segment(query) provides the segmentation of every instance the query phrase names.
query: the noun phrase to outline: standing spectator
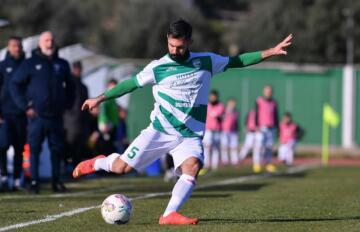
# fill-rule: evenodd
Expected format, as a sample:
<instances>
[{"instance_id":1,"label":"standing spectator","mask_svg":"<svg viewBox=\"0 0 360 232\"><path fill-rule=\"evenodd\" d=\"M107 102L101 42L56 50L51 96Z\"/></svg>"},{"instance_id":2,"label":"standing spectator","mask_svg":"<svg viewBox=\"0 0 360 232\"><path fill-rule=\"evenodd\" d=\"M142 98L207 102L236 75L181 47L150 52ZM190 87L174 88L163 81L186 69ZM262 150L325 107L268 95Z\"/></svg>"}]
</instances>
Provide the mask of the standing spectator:
<instances>
[{"instance_id":1,"label":"standing spectator","mask_svg":"<svg viewBox=\"0 0 360 232\"><path fill-rule=\"evenodd\" d=\"M220 147L221 127L222 118L224 113L225 109L224 105L219 101L219 93L215 90L211 90L209 97L209 103L207 109L207 114L205 128L205 133L203 141L204 145L204 149L205 161L204 168L207 169L211 168L212 169L217 169L219 165L219 161L221 153Z\"/></svg>"},{"instance_id":2,"label":"standing spectator","mask_svg":"<svg viewBox=\"0 0 360 232\"><path fill-rule=\"evenodd\" d=\"M64 111L72 106L74 95L74 89L69 65L67 61L58 57L53 34L48 31L41 33L39 40L39 47L33 53L31 58L25 60L15 75L10 84L10 90L13 98L18 107L26 112L29 122L28 141L30 146L31 160L31 173L32 177L31 186L32 193L39 193L39 157L41 150L42 144L47 137L49 148L51 153L52 175L52 190L55 192L62 192L66 190L64 185L60 179L60 164L63 152L64 144L63 115Z\"/></svg>"},{"instance_id":3,"label":"standing spectator","mask_svg":"<svg viewBox=\"0 0 360 232\"><path fill-rule=\"evenodd\" d=\"M117 153L118 153L122 154L126 149L129 143L128 144L127 133L127 127L126 123L127 111L126 109L120 106L118 106L119 123L116 129L114 145L115 145Z\"/></svg>"},{"instance_id":4,"label":"standing spectator","mask_svg":"<svg viewBox=\"0 0 360 232\"><path fill-rule=\"evenodd\" d=\"M256 130L256 111L257 110L253 109L248 112L245 122L246 128L246 134L244 143L240 152L240 160L246 159L247 154L252 150L250 149L254 149ZM255 155L254 151L252 155L253 163L253 171L256 172L260 172L261 170L261 160L260 153L256 153Z\"/></svg>"},{"instance_id":5,"label":"standing spectator","mask_svg":"<svg viewBox=\"0 0 360 232\"><path fill-rule=\"evenodd\" d=\"M259 156L264 159L265 168L267 172L272 172L276 171L276 167L272 163L272 153L273 145L276 131L278 127L278 117L277 102L272 98L273 92L272 86L266 85L263 90L263 96L258 98L256 102L256 122L257 128L255 149L254 150L255 156ZM255 167L255 172L261 172L261 167Z\"/></svg>"},{"instance_id":6,"label":"standing spectator","mask_svg":"<svg viewBox=\"0 0 360 232\"><path fill-rule=\"evenodd\" d=\"M239 113L236 107L236 101L234 98L230 98L227 102L224 118L222 122L222 154L221 152L222 157L222 161L225 165L229 163L229 155L230 159L232 165L237 165L239 161L238 150L238 121Z\"/></svg>"},{"instance_id":7,"label":"standing spectator","mask_svg":"<svg viewBox=\"0 0 360 232\"><path fill-rule=\"evenodd\" d=\"M10 145L14 147L14 167L13 171L14 183L11 190L15 191L20 188L20 179L22 171L22 154L26 138L26 129L27 121L25 111L17 106L11 96L9 87L10 81L14 76L14 74L18 69L24 59L24 54L22 46L22 39L19 37L10 37L8 41L6 59L0 63L0 89L1 87L0 104L0 162L2 189L6 191L9 187L8 182L7 159L7 151Z\"/></svg>"},{"instance_id":8,"label":"standing spectator","mask_svg":"<svg viewBox=\"0 0 360 232\"><path fill-rule=\"evenodd\" d=\"M303 132L299 126L292 120L292 115L288 112L286 112L283 116L283 117L281 121L279 129L280 129L280 137L279 135L280 140L280 144L278 157L280 161L283 161L286 165L290 166L293 164L295 147L298 139L302 136Z\"/></svg>"},{"instance_id":9,"label":"standing spectator","mask_svg":"<svg viewBox=\"0 0 360 232\"><path fill-rule=\"evenodd\" d=\"M114 98L101 104L99 109L98 124L99 129L101 133L102 138L104 141L103 153L108 154L115 152L114 141L117 125L118 127L119 121L118 110L118 106ZM118 82L114 79L110 79L107 83L107 89L109 90L116 86Z\"/></svg>"},{"instance_id":10,"label":"standing spectator","mask_svg":"<svg viewBox=\"0 0 360 232\"><path fill-rule=\"evenodd\" d=\"M87 139L87 150L89 150L89 154L87 158L91 158L95 155L101 153L103 153L102 149L99 149L99 144L101 144L101 140L102 140L98 126L98 121L99 107L97 107L90 111L89 125L88 123L89 131L89 135Z\"/></svg>"},{"instance_id":11,"label":"standing spectator","mask_svg":"<svg viewBox=\"0 0 360 232\"><path fill-rule=\"evenodd\" d=\"M81 80L82 70L82 65L80 61L78 61L72 64L72 70L71 68L74 84L75 90L75 94L74 103L71 109L66 110L64 115L65 139L66 143L65 144L66 151L65 152L66 163L75 166L84 158L83 153L85 149L86 140L89 133L88 125L89 123L89 113L85 111L81 111L81 107L83 102L88 98L88 91L87 87L83 84Z\"/></svg>"}]
</instances>

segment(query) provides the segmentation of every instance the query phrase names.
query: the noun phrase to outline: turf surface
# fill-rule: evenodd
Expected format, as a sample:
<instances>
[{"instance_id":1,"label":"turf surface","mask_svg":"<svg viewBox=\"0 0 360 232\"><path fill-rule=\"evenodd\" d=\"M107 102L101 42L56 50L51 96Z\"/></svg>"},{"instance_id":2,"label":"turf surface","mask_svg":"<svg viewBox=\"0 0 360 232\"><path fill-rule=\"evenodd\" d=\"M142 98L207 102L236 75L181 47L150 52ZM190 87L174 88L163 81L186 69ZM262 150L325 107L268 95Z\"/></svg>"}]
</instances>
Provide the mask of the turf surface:
<instances>
[{"instance_id":1,"label":"turf surface","mask_svg":"<svg viewBox=\"0 0 360 232\"><path fill-rule=\"evenodd\" d=\"M245 168L240 171L232 168L226 168L199 179L198 185L203 186L209 183L213 186L198 189L180 212L186 215L200 217L200 224L196 226L158 226L157 221L167 203L169 196L165 195L147 199L136 199L133 203L134 209L132 217L129 223L125 225L108 225L103 222L98 208L68 217L66 216L53 221L25 227L17 231L359 231L360 225L360 167L332 167L330 168L317 168L291 174L281 174L274 176L261 175L249 180L224 184L224 180L250 175L249 169ZM115 193L122 193L130 197L137 197L156 192L171 192L172 183L164 183L161 178L147 178L143 177L117 178L110 178L90 179L69 183L71 193L63 195L53 195L45 188L40 195L35 196L24 193L8 194L0 194L0 229L6 226L45 218L49 215L55 215L78 208L99 205L107 195ZM213 185L221 181L222 185Z\"/></svg>"}]
</instances>

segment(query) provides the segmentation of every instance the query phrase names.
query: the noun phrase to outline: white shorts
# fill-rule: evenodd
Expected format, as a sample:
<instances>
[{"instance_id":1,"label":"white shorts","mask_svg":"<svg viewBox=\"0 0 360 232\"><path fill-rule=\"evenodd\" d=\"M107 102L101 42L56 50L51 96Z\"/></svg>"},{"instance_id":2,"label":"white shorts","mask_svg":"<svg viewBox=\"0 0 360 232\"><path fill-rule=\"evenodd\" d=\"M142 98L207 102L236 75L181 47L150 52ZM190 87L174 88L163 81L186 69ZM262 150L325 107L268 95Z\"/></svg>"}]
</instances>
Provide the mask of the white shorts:
<instances>
[{"instance_id":1,"label":"white shorts","mask_svg":"<svg viewBox=\"0 0 360 232\"><path fill-rule=\"evenodd\" d=\"M236 132L222 132L222 136L221 143L223 147L228 147L233 149L237 148L239 143L238 142L238 133Z\"/></svg>"},{"instance_id":2,"label":"white shorts","mask_svg":"<svg viewBox=\"0 0 360 232\"><path fill-rule=\"evenodd\" d=\"M121 157L122 160L138 171L142 171L153 162L168 153L173 157L175 171L177 175L181 175L180 167L183 162L190 157L194 157L198 159L203 163L204 162L203 147L201 137L180 137L163 133L156 130L150 125L148 128L144 129L136 139L129 146Z\"/></svg>"}]
</instances>

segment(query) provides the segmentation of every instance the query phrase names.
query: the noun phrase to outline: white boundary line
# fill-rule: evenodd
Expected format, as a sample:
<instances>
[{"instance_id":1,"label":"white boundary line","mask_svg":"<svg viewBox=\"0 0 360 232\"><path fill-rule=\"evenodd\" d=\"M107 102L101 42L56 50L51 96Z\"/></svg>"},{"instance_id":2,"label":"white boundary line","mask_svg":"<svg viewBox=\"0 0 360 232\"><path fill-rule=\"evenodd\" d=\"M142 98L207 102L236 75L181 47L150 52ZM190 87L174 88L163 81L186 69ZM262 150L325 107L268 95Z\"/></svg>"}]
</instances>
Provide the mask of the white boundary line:
<instances>
[{"instance_id":1,"label":"white boundary line","mask_svg":"<svg viewBox=\"0 0 360 232\"><path fill-rule=\"evenodd\" d=\"M255 180L264 179L271 177L278 176L284 174L295 174L307 170L316 168L319 166L296 166L298 167L289 168L286 172L282 172L271 174L265 174L245 176L234 178L206 184L198 185L195 189L204 189L212 187L228 185L238 183L242 183L247 181L251 181ZM100 208L100 205L94 205L96 206L85 207L76 209L58 214L53 215L49 215L42 219L35 220L11 225L0 228L0 232L26 227L32 225L53 221L66 216L68 217L88 211L96 208ZM159 192L157 193L151 193L131 198L132 201L136 200L154 198L156 197L170 195L172 192Z\"/></svg>"},{"instance_id":2,"label":"white boundary line","mask_svg":"<svg viewBox=\"0 0 360 232\"><path fill-rule=\"evenodd\" d=\"M75 197L80 196L86 194L91 194L104 192L109 191L116 190L120 188L119 186L111 186L113 187L109 187L98 189L92 190L88 190L72 193L62 193L54 194L34 195L10 195L0 196L0 202L4 200L21 199L25 199L44 198L62 198ZM126 191L128 187L134 187L134 184L130 185L123 185L120 187L124 188L123 187L127 188L125 189Z\"/></svg>"}]
</instances>

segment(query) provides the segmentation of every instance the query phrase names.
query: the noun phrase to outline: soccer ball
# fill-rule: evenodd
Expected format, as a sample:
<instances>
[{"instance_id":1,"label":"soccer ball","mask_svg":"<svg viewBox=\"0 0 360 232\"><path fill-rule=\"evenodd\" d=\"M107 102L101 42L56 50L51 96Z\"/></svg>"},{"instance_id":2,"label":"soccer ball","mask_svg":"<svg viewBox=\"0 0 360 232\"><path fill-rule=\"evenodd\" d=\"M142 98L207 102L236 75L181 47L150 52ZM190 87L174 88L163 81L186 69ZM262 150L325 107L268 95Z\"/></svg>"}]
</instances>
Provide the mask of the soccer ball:
<instances>
[{"instance_id":1,"label":"soccer ball","mask_svg":"<svg viewBox=\"0 0 360 232\"><path fill-rule=\"evenodd\" d=\"M103 202L101 206L101 212L102 216L106 223L111 224L124 224L128 222L130 218L132 210L132 205L129 199L123 195L121 194L115 194L108 196Z\"/></svg>"}]
</instances>

